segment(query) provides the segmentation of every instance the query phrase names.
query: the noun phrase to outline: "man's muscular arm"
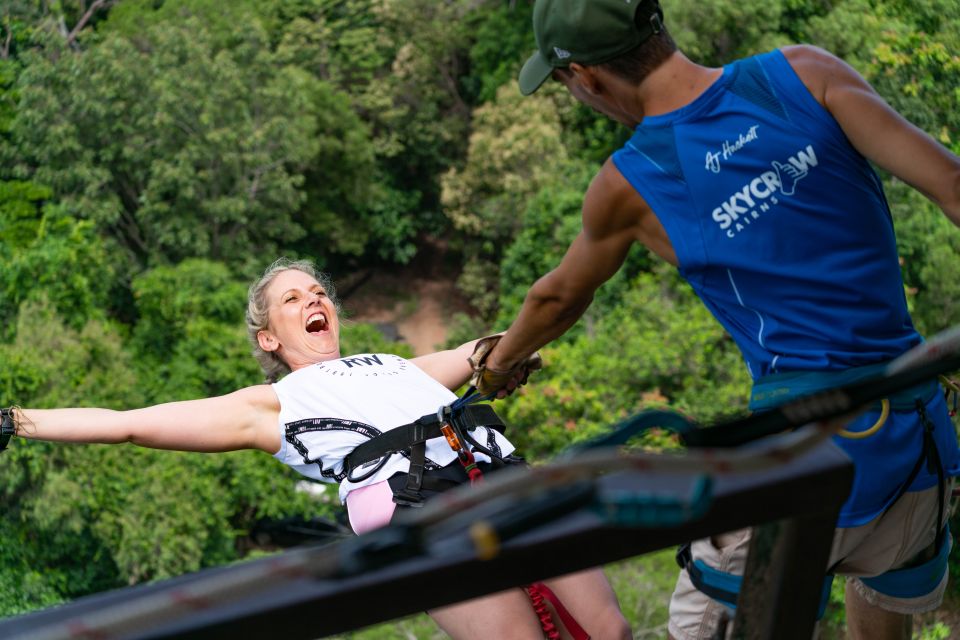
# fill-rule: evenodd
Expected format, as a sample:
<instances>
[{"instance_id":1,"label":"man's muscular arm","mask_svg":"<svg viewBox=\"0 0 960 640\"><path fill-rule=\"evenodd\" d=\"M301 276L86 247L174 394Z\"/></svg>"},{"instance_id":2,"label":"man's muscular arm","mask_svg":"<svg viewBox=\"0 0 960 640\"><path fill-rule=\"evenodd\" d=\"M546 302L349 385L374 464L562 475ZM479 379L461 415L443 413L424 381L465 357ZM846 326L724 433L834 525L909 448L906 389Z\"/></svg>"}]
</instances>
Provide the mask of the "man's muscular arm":
<instances>
[{"instance_id":1,"label":"man's muscular arm","mask_svg":"<svg viewBox=\"0 0 960 640\"><path fill-rule=\"evenodd\" d=\"M869 160L914 187L939 206L953 223L960 226L960 159L920 129L909 122L888 105L864 79L848 64L824 50L805 45L784 48L785 56L814 98L830 112L854 147Z\"/></svg>"},{"instance_id":2,"label":"man's muscular arm","mask_svg":"<svg viewBox=\"0 0 960 640\"><path fill-rule=\"evenodd\" d=\"M579 318L591 303L596 289L613 276L623 263L632 243L638 239L641 217L638 207L642 200L608 159L591 184L584 198L582 230L571 244L559 265L533 284L515 321L491 353L487 361L491 369L508 370L513 368L536 350L566 332Z\"/></svg>"}]
</instances>

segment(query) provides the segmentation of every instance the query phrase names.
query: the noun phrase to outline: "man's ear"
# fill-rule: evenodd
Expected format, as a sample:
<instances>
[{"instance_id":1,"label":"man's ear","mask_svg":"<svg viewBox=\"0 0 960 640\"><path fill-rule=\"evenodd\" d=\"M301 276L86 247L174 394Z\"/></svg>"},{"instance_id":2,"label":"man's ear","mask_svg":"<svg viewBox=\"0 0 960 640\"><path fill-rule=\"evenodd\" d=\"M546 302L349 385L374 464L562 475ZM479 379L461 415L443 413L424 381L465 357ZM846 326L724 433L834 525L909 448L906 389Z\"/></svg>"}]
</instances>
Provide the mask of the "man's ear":
<instances>
[{"instance_id":1,"label":"man's ear","mask_svg":"<svg viewBox=\"0 0 960 640\"><path fill-rule=\"evenodd\" d=\"M587 67L573 61L568 67L575 79L586 92L593 95L600 93L600 83L594 67Z\"/></svg>"},{"instance_id":2,"label":"man's ear","mask_svg":"<svg viewBox=\"0 0 960 640\"><path fill-rule=\"evenodd\" d=\"M267 330L260 330L257 334L257 340L261 349L267 352L272 352L277 350L280 345L275 336Z\"/></svg>"}]
</instances>

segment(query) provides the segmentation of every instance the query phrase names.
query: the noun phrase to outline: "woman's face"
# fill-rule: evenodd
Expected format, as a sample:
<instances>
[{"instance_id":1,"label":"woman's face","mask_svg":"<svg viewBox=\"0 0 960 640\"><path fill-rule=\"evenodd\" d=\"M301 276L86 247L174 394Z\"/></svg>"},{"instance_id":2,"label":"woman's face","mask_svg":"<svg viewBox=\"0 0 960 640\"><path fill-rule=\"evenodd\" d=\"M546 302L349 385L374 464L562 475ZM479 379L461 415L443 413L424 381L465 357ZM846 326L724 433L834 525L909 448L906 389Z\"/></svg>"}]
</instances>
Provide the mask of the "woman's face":
<instances>
[{"instance_id":1,"label":"woman's face","mask_svg":"<svg viewBox=\"0 0 960 640\"><path fill-rule=\"evenodd\" d=\"M275 352L293 370L319 362L339 358L339 324L335 307L320 283L311 276L297 269L288 269L276 275L265 291L269 306L268 317L268 327L258 333L258 342L265 351Z\"/></svg>"}]
</instances>

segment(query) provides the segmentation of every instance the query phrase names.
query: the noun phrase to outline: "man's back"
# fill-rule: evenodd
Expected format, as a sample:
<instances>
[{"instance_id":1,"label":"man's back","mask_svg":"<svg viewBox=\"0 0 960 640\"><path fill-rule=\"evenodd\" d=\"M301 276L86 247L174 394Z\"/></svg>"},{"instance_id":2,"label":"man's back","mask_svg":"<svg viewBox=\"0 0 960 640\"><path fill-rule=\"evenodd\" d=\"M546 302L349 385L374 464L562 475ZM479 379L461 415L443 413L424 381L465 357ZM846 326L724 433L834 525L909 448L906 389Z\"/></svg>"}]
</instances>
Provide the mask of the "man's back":
<instances>
[{"instance_id":1,"label":"man's back","mask_svg":"<svg viewBox=\"0 0 960 640\"><path fill-rule=\"evenodd\" d=\"M692 103L676 111L644 119L629 142L612 157L617 168L646 201L664 227L674 249L680 271L738 343L755 378L782 371L843 369L889 360L920 341L907 312L890 216L879 180L864 158L853 149L831 116L812 97L779 51L729 64L720 79Z\"/></svg>"}]
</instances>

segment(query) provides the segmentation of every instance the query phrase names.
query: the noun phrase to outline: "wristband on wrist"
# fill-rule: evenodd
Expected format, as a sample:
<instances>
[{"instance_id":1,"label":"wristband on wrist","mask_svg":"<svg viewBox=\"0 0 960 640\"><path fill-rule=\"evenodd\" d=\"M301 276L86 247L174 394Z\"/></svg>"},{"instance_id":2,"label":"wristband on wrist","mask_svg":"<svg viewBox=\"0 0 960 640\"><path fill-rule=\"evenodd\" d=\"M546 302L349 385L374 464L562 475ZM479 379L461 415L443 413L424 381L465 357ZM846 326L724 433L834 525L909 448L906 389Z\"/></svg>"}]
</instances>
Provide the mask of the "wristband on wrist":
<instances>
[{"instance_id":1,"label":"wristband on wrist","mask_svg":"<svg viewBox=\"0 0 960 640\"><path fill-rule=\"evenodd\" d=\"M7 448L10 438L17 434L17 419L16 412L19 408L14 406L7 409L0 409L0 452Z\"/></svg>"}]
</instances>

